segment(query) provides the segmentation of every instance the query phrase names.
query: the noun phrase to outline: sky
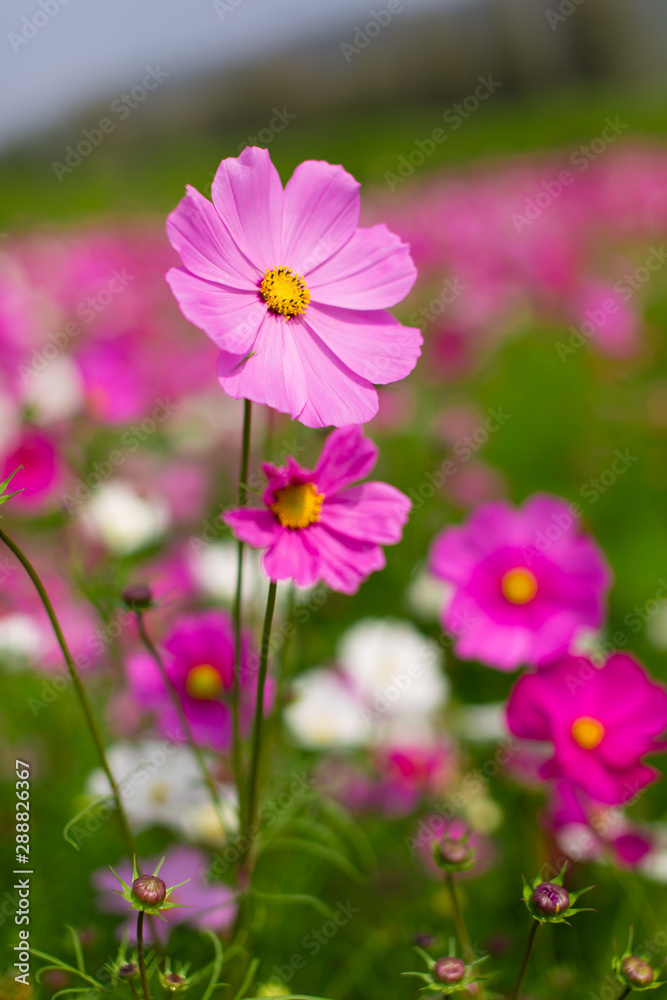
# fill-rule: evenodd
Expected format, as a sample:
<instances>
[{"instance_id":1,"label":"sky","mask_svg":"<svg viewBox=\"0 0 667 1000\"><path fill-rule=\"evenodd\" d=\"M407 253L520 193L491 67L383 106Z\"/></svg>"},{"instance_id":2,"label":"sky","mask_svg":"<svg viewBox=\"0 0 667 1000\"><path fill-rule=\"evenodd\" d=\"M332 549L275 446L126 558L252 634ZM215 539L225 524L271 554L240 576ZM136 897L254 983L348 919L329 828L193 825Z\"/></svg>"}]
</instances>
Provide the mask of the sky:
<instances>
[{"instance_id":1,"label":"sky","mask_svg":"<svg viewBox=\"0 0 667 1000\"><path fill-rule=\"evenodd\" d=\"M0 0L0 148L67 119L94 102L117 96L143 79L149 66L167 75L170 83L200 71L223 69L254 58L267 51L302 42L325 32L346 41L350 28L367 23L373 12L394 8L394 28L400 27L400 18L410 16L426 8L451 7L465 0L340 0Z\"/></svg>"}]
</instances>

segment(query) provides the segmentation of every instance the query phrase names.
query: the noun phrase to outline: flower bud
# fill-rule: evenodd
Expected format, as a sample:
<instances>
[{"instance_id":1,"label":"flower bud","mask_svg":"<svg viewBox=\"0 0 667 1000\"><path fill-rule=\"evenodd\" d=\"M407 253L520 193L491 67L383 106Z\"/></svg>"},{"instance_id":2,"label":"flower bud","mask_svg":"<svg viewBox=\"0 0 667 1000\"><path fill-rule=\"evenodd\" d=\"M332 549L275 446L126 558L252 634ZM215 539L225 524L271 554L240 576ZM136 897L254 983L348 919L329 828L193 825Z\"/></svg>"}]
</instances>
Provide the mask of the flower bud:
<instances>
[{"instance_id":1,"label":"flower bud","mask_svg":"<svg viewBox=\"0 0 667 1000\"><path fill-rule=\"evenodd\" d=\"M116 974L119 978L127 980L137 977L139 973L139 970L137 964L133 962L127 962L119 967Z\"/></svg>"},{"instance_id":2,"label":"flower bud","mask_svg":"<svg viewBox=\"0 0 667 1000\"><path fill-rule=\"evenodd\" d=\"M462 959L452 956L440 957L435 963L433 970L434 977L440 982L448 984L454 984L460 982L464 977L466 973L466 966Z\"/></svg>"},{"instance_id":3,"label":"flower bud","mask_svg":"<svg viewBox=\"0 0 667 1000\"><path fill-rule=\"evenodd\" d=\"M439 853L442 860L451 865L458 865L463 864L468 861L470 854L470 849L464 841L460 840L453 840L449 838L443 838L439 845Z\"/></svg>"},{"instance_id":4,"label":"flower bud","mask_svg":"<svg viewBox=\"0 0 667 1000\"><path fill-rule=\"evenodd\" d=\"M177 991L187 987L187 980L183 976L176 973L169 973L160 978L165 988L170 991Z\"/></svg>"},{"instance_id":5,"label":"flower bud","mask_svg":"<svg viewBox=\"0 0 667 1000\"><path fill-rule=\"evenodd\" d=\"M620 967L621 974L629 986L645 986L653 982L655 975L654 969L648 962L638 956L630 955L622 960Z\"/></svg>"},{"instance_id":6,"label":"flower bud","mask_svg":"<svg viewBox=\"0 0 667 1000\"><path fill-rule=\"evenodd\" d=\"M570 905L570 899L569 894L563 886L557 883L551 882L543 882L536 886L532 893L531 900L537 911L545 916L554 916L567 910Z\"/></svg>"},{"instance_id":7,"label":"flower bud","mask_svg":"<svg viewBox=\"0 0 667 1000\"><path fill-rule=\"evenodd\" d=\"M148 585L144 584L134 584L129 586L123 591L122 596L123 601L131 610L138 611L146 610L152 606L153 600L151 591Z\"/></svg>"},{"instance_id":8,"label":"flower bud","mask_svg":"<svg viewBox=\"0 0 667 1000\"><path fill-rule=\"evenodd\" d=\"M132 884L132 893L139 902L148 906L155 906L161 903L165 900L167 892L167 887L164 881L155 875L143 875L135 879Z\"/></svg>"}]
</instances>

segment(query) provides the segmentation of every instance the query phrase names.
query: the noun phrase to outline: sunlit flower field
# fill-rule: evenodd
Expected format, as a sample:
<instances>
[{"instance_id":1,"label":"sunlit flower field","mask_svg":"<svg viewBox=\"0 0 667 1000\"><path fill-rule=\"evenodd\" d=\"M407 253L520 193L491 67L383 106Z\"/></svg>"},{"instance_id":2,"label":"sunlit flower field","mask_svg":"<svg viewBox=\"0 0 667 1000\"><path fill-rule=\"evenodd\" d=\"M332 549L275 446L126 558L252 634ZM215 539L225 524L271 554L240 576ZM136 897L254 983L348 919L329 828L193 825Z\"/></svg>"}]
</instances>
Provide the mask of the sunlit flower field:
<instances>
[{"instance_id":1,"label":"sunlit flower field","mask_svg":"<svg viewBox=\"0 0 667 1000\"><path fill-rule=\"evenodd\" d=\"M18 160L0 167L3 184L15 194L0 244L0 620L3 896L0 900L0 997L111 996L148 1000L178 992L193 997L415 998L418 991L480 997L618 996L655 986L665 954L667 651L667 147L652 129L620 129L602 100L536 136L529 109L500 125L481 112L454 158L445 147L425 166L409 159L415 123L352 122L340 141L320 127L265 149L205 141L188 151L157 149L118 173L104 152L48 197ZM26 948L41 980L17 982ZM22 878L31 884L29 919L23 919Z\"/></svg>"}]
</instances>

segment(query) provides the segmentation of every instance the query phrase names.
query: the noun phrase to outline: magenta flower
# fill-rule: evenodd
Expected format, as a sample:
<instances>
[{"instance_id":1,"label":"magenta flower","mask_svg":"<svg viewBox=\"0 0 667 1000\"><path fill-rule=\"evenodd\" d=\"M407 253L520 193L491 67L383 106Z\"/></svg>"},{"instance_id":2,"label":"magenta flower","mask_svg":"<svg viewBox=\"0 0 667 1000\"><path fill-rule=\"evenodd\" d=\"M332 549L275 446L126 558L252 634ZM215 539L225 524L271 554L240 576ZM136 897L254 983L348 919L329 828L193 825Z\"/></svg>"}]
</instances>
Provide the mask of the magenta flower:
<instances>
[{"instance_id":1,"label":"magenta flower","mask_svg":"<svg viewBox=\"0 0 667 1000\"><path fill-rule=\"evenodd\" d=\"M606 594L612 577L603 554L594 541L581 533L579 519L570 504L554 496L536 494L517 510L505 501L489 502L479 507L462 526L448 527L435 538L430 555L431 572L453 585L454 594L442 612L443 627L456 636L455 651L462 659L473 659L508 672L523 664L540 665L565 652L580 629L600 627L604 618Z\"/></svg>"},{"instance_id":2,"label":"magenta flower","mask_svg":"<svg viewBox=\"0 0 667 1000\"><path fill-rule=\"evenodd\" d=\"M510 696L507 709L508 728L516 737L553 743L553 756L539 769L542 778L566 780L598 802L615 805L627 802L656 777L656 772L641 762L644 755L663 750L667 745L654 742L667 727L667 689L651 680L641 665L627 653L616 653L600 669L585 658L567 655L547 669L520 677Z\"/></svg>"},{"instance_id":3,"label":"magenta flower","mask_svg":"<svg viewBox=\"0 0 667 1000\"><path fill-rule=\"evenodd\" d=\"M221 516L232 529L236 537L254 547L267 550L263 557L264 570L272 581L291 579L299 586L309 587L321 580L331 589L352 595L371 572L384 568L385 560L381 546L399 542L412 502L395 487L381 482L351 485L367 475L375 465L378 453L376 446L364 436L358 426L337 429L327 437L315 470L304 469L290 456L286 467L276 467L268 463L262 465L268 484L263 496L264 509L235 509Z\"/></svg>"},{"instance_id":4,"label":"magenta flower","mask_svg":"<svg viewBox=\"0 0 667 1000\"><path fill-rule=\"evenodd\" d=\"M184 315L219 347L218 378L227 395L266 404L312 427L365 423L379 410L375 386L403 379L415 366L423 340L418 329L402 327L385 309L399 302L411 288L417 275L407 247L383 225L358 229L360 206L358 182L340 166L310 160L297 167L285 190L265 148L247 147L239 157L222 160L212 184L212 204L192 187L167 220L167 235L185 265L168 271L167 279Z\"/></svg>"},{"instance_id":5,"label":"magenta flower","mask_svg":"<svg viewBox=\"0 0 667 1000\"><path fill-rule=\"evenodd\" d=\"M204 611L180 619L162 644L166 671L178 693L195 740L202 745L222 750L231 745L232 731L231 693L233 686L234 641L233 625L228 615L221 611ZM187 738L159 670L152 657L142 651L129 656L127 670L131 692L143 709L154 712L159 731L173 740L181 741ZM242 653L241 682L241 722L245 727L254 715L255 693L254 678L256 659L251 652L248 643L244 642ZM269 680L265 692L265 708L269 707L273 696L273 686Z\"/></svg>"},{"instance_id":6,"label":"magenta flower","mask_svg":"<svg viewBox=\"0 0 667 1000\"><path fill-rule=\"evenodd\" d=\"M183 923L196 928L221 932L231 927L236 916L237 908L233 892L229 887L218 882L208 883L204 877L209 867L209 858L207 854L194 848L174 845L166 850L164 864L160 872L169 885L188 880L186 884L174 890L169 899L181 905L163 912L164 921L156 918L149 918L150 927L149 938L154 934L164 946L174 925ZM118 880L110 869L102 868L93 873L92 882L100 894L98 905L104 911L127 915L129 919L119 930L119 936L126 930L131 941L136 940L136 911L132 911L125 899L115 892L119 886ZM128 882L132 882L132 868L129 862L120 862L114 867L119 876ZM143 871L153 871L160 860L159 856L143 862Z\"/></svg>"}]
</instances>

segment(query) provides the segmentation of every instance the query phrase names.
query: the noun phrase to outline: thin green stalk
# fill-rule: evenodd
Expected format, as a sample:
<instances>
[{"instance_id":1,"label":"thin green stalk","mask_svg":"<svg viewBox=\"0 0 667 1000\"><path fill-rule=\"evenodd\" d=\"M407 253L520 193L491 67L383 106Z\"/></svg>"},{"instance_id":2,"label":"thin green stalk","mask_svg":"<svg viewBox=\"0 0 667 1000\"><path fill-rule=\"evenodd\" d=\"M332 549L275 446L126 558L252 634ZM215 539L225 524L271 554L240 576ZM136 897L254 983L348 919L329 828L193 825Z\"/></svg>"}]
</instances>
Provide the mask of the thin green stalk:
<instances>
[{"instance_id":1,"label":"thin green stalk","mask_svg":"<svg viewBox=\"0 0 667 1000\"><path fill-rule=\"evenodd\" d=\"M631 991L631 987L627 986L617 999L618 1000L625 1000L625 998L629 995Z\"/></svg>"},{"instance_id":2,"label":"thin green stalk","mask_svg":"<svg viewBox=\"0 0 667 1000\"><path fill-rule=\"evenodd\" d=\"M522 963L517 981L511 996L511 1000L518 1000L523 984L531 956L535 937L537 930L540 925L538 921L532 919L532 926L530 931L526 949Z\"/></svg>"},{"instance_id":3,"label":"thin green stalk","mask_svg":"<svg viewBox=\"0 0 667 1000\"><path fill-rule=\"evenodd\" d=\"M248 841L250 841L250 831L258 825L258 779L262 745L262 741L264 714L264 693L267 670L271 630L276 599L277 585L276 581L271 581L269 588L262 633L258 678L257 683L255 713L253 731L252 750L248 792Z\"/></svg>"},{"instance_id":4,"label":"thin green stalk","mask_svg":"<svg viewBox=\"0 0 667 1000\"><path fill-rule=\"evenodd\" d=\"M242 773L240 720L240 684L242 645L242 595L244 542L238 541L237 579L233 610L234 638L234 673L232 697L233 731L232 761L239 799L241 826L243 827L245 820L245 806ZM245 506L247 502L248 486L247 487L250 447L252 410L250 400L244 400L244 412L241 455L237 501L239 506Z\"/></svg>"},{"instance_id":5,"label":"thin green stalk","mask_svg":"<svg viewBox=\"0 0 667 1000\"><path fill-rule=\"evenodd\" d=\"M189 721L183 708L181 700L177 690L168 674L160 654L147 632L142 611L135 611L139 633L144 645L158 667L164 682L168 690L189 744L197 760L204 781L207 786L221 823L224 825L222 804L217 789L209 771L202 751L195 739Z\"/></svg>"},{"instance_id":6,"label":"thin green stalk","mask_svg":"<svg viewBox=\"0 0 667 1000\"><path fill-rule=\"evenodd\" d=\"M94 716L92 708L59 623L58 619L50 599L36 571L27 557L15 542L0 528L0 538L20 561L35 587L48 616L67 665L69 673L97 750L102 766L109 781L115 801L116 809L127 853L132 862L137 854L134 838L122 805L119 788L108 763L101 735Z\"/></svg>"},{"instance_id":7,"label":"thin green stalk","mask_svg":"<svg viewBox=\"0 0 667 1000\"><path fill-rule=\"evenodd\" d=\"M454 921L456 932L462 947L465 961L468 963L474 960L474 953L470 937L465 920L463 916L457 891L453 876L451 872L447 872L445 878L450 897L452 908Z\"/></svg>"},{"instance_id":8,"label":"thin green stalk","mask_svg":"<svg viewBox=\"0 0 667 1000\"><path fill-rule=\"evenodd\" d=\"M144 952L143 931L144 911L139 909L137 921L137 950L142 989L145 1000L151 1000L147 977Z\"/></svg>"}]
</instances>

